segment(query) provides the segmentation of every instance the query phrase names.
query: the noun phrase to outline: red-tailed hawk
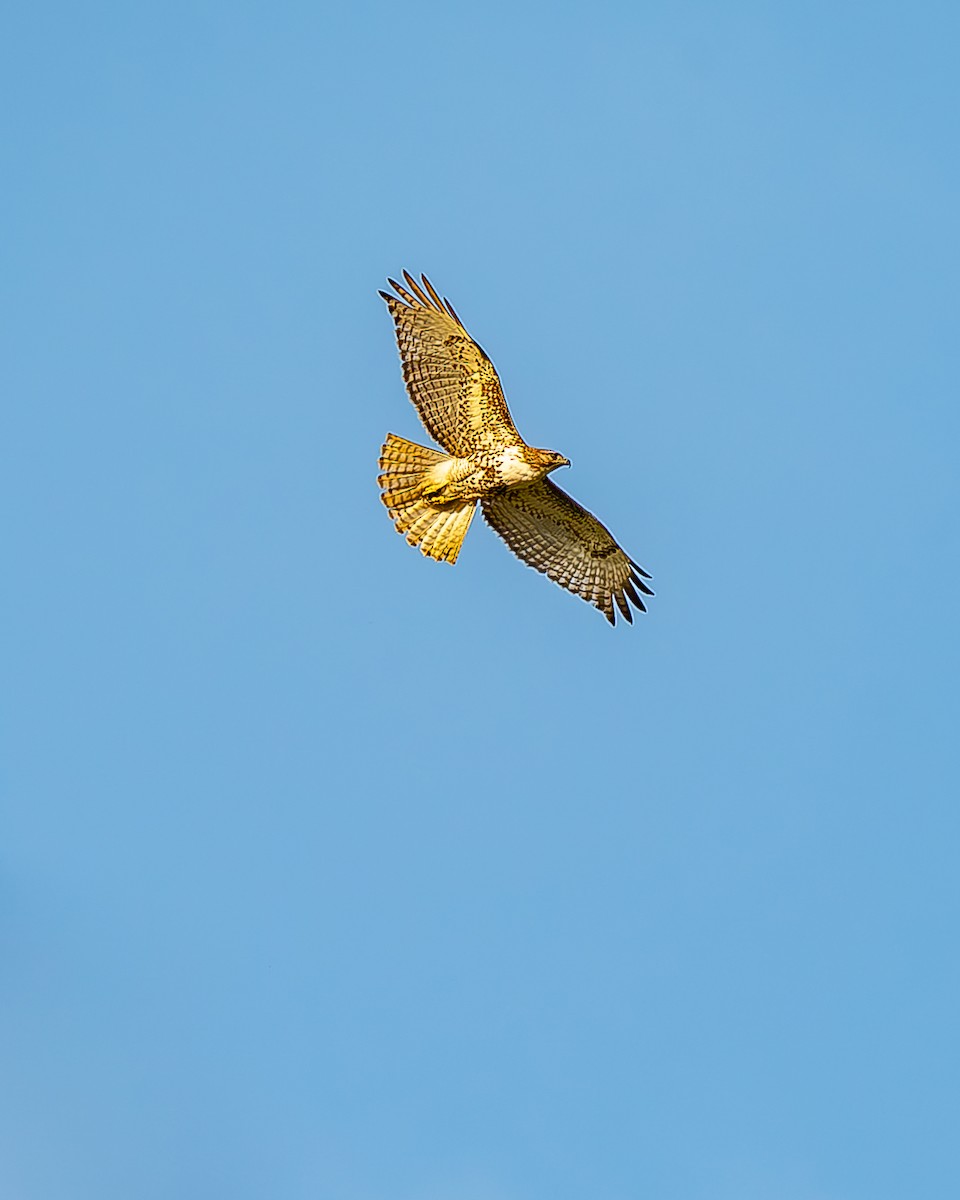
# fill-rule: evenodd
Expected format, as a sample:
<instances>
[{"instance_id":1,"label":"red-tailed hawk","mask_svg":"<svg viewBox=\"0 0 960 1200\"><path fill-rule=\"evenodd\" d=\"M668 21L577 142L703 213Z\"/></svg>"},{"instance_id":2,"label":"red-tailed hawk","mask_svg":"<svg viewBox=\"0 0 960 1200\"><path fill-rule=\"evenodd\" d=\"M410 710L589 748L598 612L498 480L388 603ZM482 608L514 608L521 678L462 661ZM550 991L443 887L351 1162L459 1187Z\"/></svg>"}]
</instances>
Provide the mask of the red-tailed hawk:
<instances>
[{"instance_id":1,"label":"red-tailed hawk","mask_svg":"<svg viewBox=\"0 0 960 1200\"><path fill-rule=\"evenodd\" d=\"M393 319L407 392L429 434L446 450L444 454L388 433L380 458L382 498L396 526L409 543L435 559L454 563L479 501L485 519L521 560L597 607L615 625L614 600L628 623L633 620L629 602L646 612L641 594L654 594L643 580L652 578L622 550L602 523L547 478L554 469L570 463L561 453L527 446L513 424L496 370L482 348L470 337L450 303L441 299L424 275L420 285L404 270L408 290L391 279L396 295L381 291Z\"/></svg>"}]
</instances>

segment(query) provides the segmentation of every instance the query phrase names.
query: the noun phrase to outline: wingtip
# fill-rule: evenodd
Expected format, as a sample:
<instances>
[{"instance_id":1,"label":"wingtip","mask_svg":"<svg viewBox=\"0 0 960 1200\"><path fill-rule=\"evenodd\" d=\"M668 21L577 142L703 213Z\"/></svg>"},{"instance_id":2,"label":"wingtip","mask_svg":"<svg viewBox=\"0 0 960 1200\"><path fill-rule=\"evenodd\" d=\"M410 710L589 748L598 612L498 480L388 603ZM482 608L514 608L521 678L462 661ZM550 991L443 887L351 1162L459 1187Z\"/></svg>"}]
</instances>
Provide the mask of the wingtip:
<instances>
[{"instance_id":1,"label":"wingtip","mask_svg":"<svg viewBox=\"0 0 960 1200\"><path fill-rule=\"evenodd\" d=\"M424 272L421 276L422 282L433 303L438 311L444 313L444 308L442 300Z\"/></svg>"},{"instance_id":2,"label":"wingtip","mask_svg":"<svg viewBox=\"0 0 960 1200\"><path fill-rule=\"evenodd\" d=\"M642 574L648 580L651 576L642 571L633 564L633 569L630 576L631 584L645 595L652 596L656 593L646 584L641 576Z\"/></svg>"}]
</instances>

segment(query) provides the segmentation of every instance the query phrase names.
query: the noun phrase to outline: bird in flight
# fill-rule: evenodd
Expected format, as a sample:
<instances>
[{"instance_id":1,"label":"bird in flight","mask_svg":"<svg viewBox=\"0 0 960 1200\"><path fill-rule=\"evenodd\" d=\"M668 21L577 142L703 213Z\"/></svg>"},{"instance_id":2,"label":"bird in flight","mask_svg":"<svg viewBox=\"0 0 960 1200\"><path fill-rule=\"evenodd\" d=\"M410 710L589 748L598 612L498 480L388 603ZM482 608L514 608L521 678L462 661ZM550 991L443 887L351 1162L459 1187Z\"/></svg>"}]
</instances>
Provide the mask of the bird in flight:
<instances>
[{"instance_id":1,"label":"bird in flight","mask_svg":"<svg viewBox=\"0 0 960 1200\"><path fill-rule=\"evenodd\" d=\"M646 612L642 596L654 594L644 581L652 577L628 556L602 524L547 477L554 470L570 463L561 453L527 446L512 421L496 370L483 349L471 338L449 301L441 299L424 274L419 283L404 270L405 288L390 278L395 294L380 291L393 319L407 393L428 432L446 453L388 434L379 459L381 496L397 529L409 543L437 561L455 562L479 501L486 521L522 561L598 608L612 625L616 620L614 601L625 619L632 624L631 604Z\"/></svg>"}]
</instances>

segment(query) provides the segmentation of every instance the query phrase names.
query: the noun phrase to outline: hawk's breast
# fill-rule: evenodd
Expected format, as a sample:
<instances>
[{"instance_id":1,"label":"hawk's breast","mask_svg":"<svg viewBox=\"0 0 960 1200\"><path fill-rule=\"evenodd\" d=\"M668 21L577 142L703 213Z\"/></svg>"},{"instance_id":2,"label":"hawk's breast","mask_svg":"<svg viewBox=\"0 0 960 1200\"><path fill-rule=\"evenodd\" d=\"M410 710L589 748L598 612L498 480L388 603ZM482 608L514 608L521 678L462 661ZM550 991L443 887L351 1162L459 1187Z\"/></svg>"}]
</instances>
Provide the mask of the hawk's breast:
<instances>
[{"instance_id":1,"label":"hawk's breast","mask_svg":"<svg viewBox=\"0 0 960 1200\"><path fill-rule=\"evenodd\" d=\"M531 483L537 480L543 473L542 469L538 469L530 464L524 454L524 446L513 446L500 452L494 456L493 464L499 484L508 487Z\"/></svg>"}]
</instances>

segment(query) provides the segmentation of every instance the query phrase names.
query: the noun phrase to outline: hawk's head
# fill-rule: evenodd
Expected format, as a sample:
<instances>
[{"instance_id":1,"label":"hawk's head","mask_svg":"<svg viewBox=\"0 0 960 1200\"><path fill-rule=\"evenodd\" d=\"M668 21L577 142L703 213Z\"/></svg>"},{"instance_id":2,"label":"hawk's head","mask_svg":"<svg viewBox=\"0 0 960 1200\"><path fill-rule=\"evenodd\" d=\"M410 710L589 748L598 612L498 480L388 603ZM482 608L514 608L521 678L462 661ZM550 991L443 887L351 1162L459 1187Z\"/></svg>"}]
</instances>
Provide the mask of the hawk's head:
<instances>
[{"instance_id":1,"label":"hawk's head","mask_svg":"<svg viewBox=\"0 0 960 1200\"><path fill-rule=\"evenodd\" d=\"M560 467L569 466L570 462L568 458L555 451L543 449L536 450L540 464L547 473Z\"/></svg>"}]
</instances>

